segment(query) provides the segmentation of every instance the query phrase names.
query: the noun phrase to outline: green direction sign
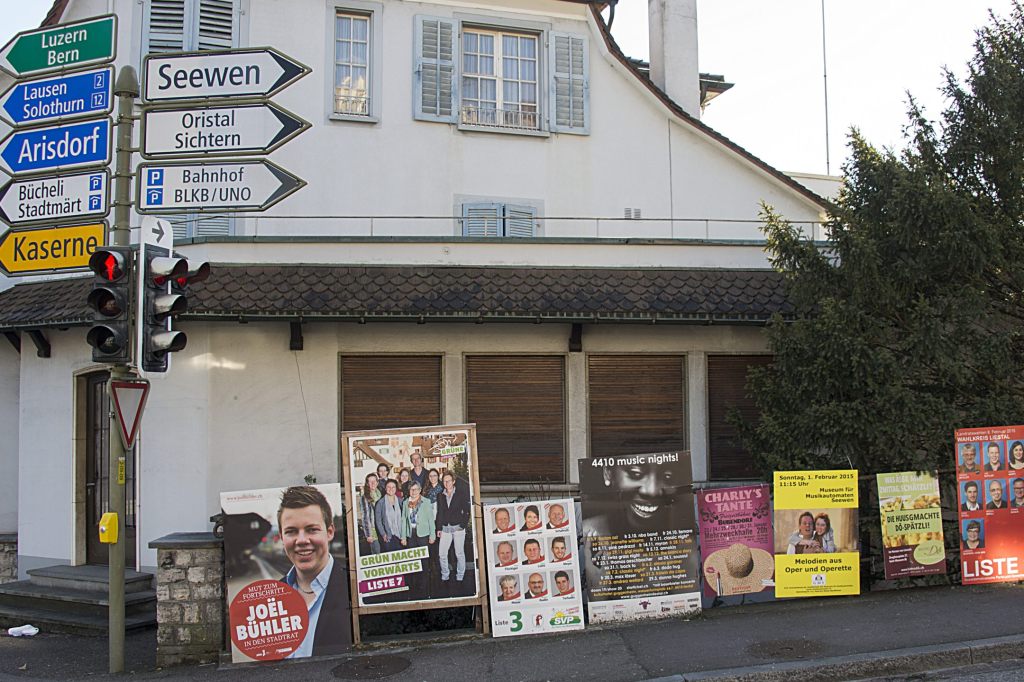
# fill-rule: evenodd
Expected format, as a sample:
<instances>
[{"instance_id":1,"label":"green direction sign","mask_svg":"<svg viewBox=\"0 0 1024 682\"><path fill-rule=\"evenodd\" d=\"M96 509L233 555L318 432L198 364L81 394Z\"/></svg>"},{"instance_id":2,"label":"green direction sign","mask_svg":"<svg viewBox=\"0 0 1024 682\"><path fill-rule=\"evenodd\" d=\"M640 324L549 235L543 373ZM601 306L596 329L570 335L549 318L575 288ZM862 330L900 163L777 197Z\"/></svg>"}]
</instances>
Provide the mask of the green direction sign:
<instances>
[{"instance_id":1,"label":"green direction sign","mask_svg":"<svg viewBox=\"0 0 1024 682\"><path fill-rule=\"evenodd\" d=\"M116 28L116 15L107 15L71 23L23 32L14 36L0 52L0 68L15 76L24 76L71 69L112 61L115 56Z\"/></svg>"}]
</instances>

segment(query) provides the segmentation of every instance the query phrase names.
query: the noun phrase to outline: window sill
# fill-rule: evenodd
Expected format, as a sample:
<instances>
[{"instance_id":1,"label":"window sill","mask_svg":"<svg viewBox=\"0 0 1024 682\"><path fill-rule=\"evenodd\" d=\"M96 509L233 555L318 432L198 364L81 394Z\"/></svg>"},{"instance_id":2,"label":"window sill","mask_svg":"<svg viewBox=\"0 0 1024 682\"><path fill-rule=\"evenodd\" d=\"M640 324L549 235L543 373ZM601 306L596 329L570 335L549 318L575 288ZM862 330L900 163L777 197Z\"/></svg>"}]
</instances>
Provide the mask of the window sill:
<instances>
[{"instance_id":1,"label":"window sill","mask_svg":"<svg viewBox=\"0 0 1024 682\"><path fill-rule=\"evenodd\" d=\"M538 130L496 127L492 126L484 126L468 124L457 124L457 128L461 131L468 132L476 132L496 134L548 138L551 134L545 130Z\"/></svg>"},{"instance_id":2,"label":"window sill","mask_svg":"<svg viewBox=\"0 0 1024 682\"><path fill-rule=\"evenodd\" d=\"M380 122L379 116L369 116L352 114L332 113L328 115L328 120L337 121L354 122L370 124L376 124Z\"/></svg>"}]
</instances>

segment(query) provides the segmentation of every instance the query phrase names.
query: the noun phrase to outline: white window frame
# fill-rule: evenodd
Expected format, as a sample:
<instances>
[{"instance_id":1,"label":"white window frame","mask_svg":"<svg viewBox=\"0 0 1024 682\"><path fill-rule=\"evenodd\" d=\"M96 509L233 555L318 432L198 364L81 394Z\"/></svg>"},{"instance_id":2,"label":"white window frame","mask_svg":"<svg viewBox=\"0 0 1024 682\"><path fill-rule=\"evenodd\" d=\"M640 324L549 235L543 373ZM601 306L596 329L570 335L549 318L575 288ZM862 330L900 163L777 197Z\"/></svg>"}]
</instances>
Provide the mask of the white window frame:
<instances>
[{"instance_id":1,"label":"white window frame","mask_svg":"<svg viewBox=\"0 0 1024 682\"><path fill-rule=\"evenodd\" d=\"M379 123L381 119L383 47L383 3L364 0L326 0L326 25L325 42L326 48L325 75L325 110L329 121L369 123ZM336 47L336 18L339 14L366 17L369 21L368 75L367 86L368 107L366 114L347 113L335 111Z\"/></svg>"},{"instance_id":2,"label":"white window frame","mask_svg":"<svg viewBox=\"0 0 1024 682\"><path fill-rule=\"evenodd\" d=\"M460 41L459 49L460 73L459 124L466 127L481 127L522 132L535 132L543 130L544 118L540 102L542 85L541 70L544 35L525 31L463 24L459 33ZM533 57L522 57L522 51L518 49L515 55L505 55L505 38L515 38L518 47L523 39L533 40ZM512 112L505 98L505 83L517 83L520 97L514 105L520 110ZM469 107L467 79L475 79L477 84L476 97L472 101L480 102L493 101L494 108L483 106ZM504 59L516 59L519 78L507 78L504 73ZM522 99L523 86L527 83L533 83L534 95L532 104L524 105ZM494 81L494 100L485 100L481 85L486 80ZM522 79L523 65L533 61L533 81ZM477 52L468 52L466 43L470 34L476 37ZM479 43L483 37L490 38L492 49L489 53L483 52ZM466 63L471 55L476 57L477 71L471 72L466 71ZM480 70L479 66L486 57L492 61L490 73ZM532 106L533 112L520 111L525 106Z\"/></svg>"}]
</instances>

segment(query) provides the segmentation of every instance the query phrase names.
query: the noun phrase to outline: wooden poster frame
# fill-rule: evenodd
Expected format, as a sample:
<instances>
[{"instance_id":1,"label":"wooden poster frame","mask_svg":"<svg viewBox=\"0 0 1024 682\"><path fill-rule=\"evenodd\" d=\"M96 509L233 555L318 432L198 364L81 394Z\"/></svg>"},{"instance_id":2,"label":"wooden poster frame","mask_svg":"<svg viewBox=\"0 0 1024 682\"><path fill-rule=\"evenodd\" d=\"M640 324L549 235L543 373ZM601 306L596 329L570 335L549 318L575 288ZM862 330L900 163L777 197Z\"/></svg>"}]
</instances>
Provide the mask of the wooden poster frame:
<instances>
[{"instance_id":1,"label":"wooden poster frame","mask_svg":"<svg viewBox=\"0 0 1024 682\"><path fill-rule=\"evenodd\" d=\"M360 616L387 613L473 606L481 608L481 629L483 634L490 634L489 597L486 578L486 555L484 543L482 506L480 496L479 467L475 424L449 425L347 431L341 432L341 459L344 500L349 510L346 521L349 546L348 554L353 641L356 646L361 645ZM470 448L468 462L472 487L471 504L475 543L477 596L446 599L438 604L430 600L415 602L400 602L389 604L359 605L357 555L359 546L356 531L358 516L354 496L355 482L351 480L351 467L352 459L348 442L353 438L386 438L396 436L435 433L448 433L465 430Z\"/></svg>"}]
</instances>

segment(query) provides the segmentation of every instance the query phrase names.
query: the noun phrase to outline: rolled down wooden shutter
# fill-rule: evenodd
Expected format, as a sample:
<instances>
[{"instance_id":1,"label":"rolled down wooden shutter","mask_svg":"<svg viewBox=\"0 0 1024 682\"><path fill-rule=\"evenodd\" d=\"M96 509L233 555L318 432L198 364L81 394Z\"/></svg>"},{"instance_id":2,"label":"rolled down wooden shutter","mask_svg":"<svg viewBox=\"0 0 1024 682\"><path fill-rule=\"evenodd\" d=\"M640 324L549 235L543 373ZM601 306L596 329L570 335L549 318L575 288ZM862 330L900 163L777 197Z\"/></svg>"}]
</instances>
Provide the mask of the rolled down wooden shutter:
<instances>
[{"instance_id":1,"label":"rolled down wooden shutter","mask_svg":"<svg viewBox=\"0 0 1024 682\"><path fill-rule=\"evenodd\" d=\"M341 360L341 431L437 425L441 423L441 356L344 356Z\"/></svg>"},{"instance_id":2,"label":"rolled down wooden shutter","mask_svg":"<svg viewBox=\"0 0 1024 682\"><path fill-rule=\"evenodd\" d=\"M591 356L588 360L590 457L600 457L686 449L685 356Z\"/></svg>"},{"instance_id":3,"label":"rolled down wooden shutter","mask_svg":"<svg viewBox=\"0 0 1024 682\"><path fill-rule=\"evenodd\" d=\"M758 473L754 467L749 453L740 445L735 428L727 422L729 414L736 408L745 420L752 421L758 419L759 411L746 389L747 376L750 368L768 366L772 360L771 356L758 355L754 356L708 356L709 475L711 480L725 480L757 477Z\"/></svg>"},{"instance_id":4,"label":"rolled down wooden shutter","mask_svg":"<svg viewBox=\"0 0 1024 682\"><path fill-rule=\"evenodd\" d=\"M546 482L557 483L565 481L565 435L564 358L559 356L467 356L466 361L466 383L467 421L476 423L481 483L510 482Z\"/></svg>"}]
</instances>

